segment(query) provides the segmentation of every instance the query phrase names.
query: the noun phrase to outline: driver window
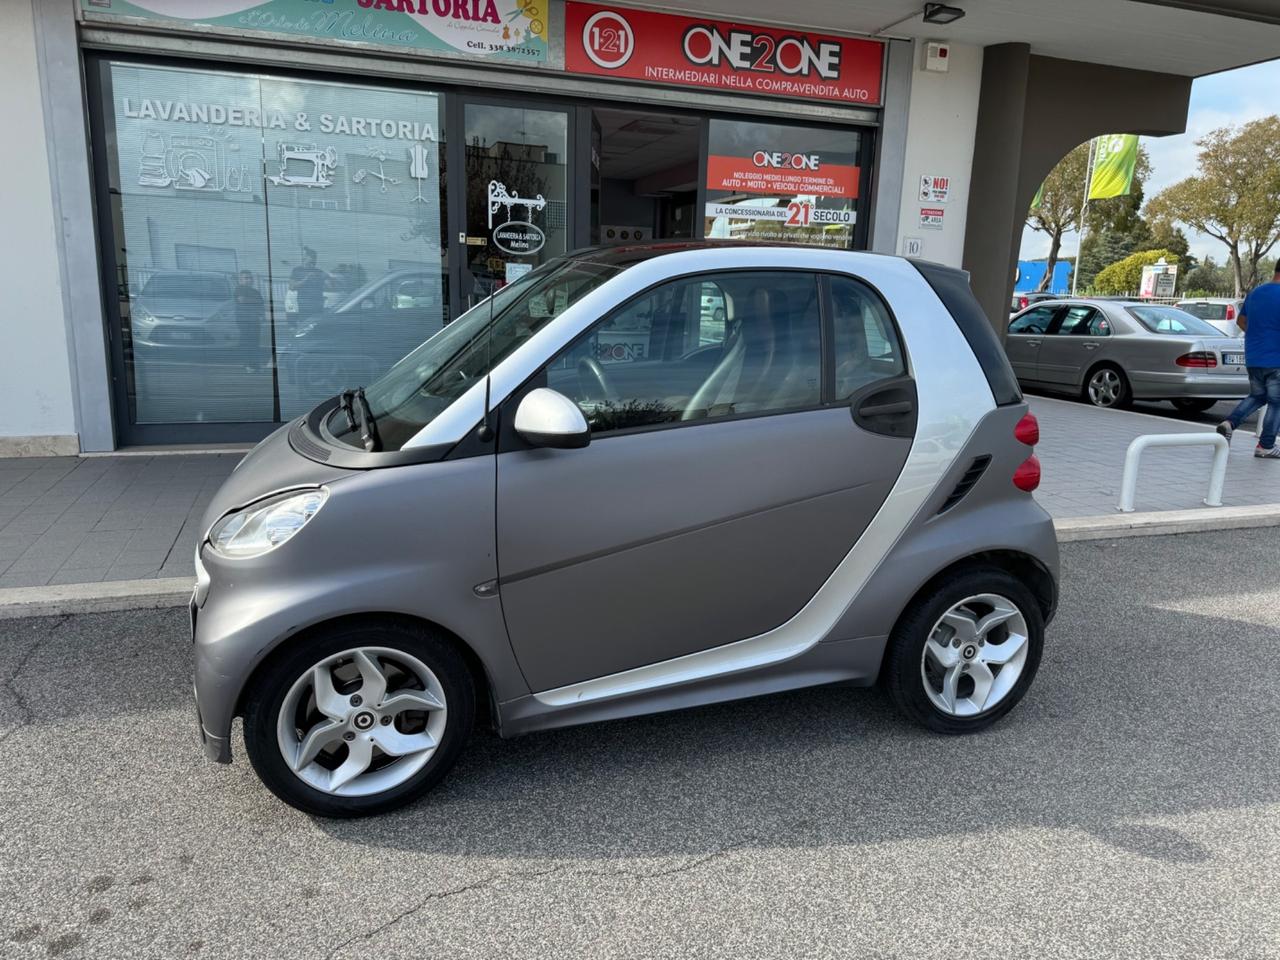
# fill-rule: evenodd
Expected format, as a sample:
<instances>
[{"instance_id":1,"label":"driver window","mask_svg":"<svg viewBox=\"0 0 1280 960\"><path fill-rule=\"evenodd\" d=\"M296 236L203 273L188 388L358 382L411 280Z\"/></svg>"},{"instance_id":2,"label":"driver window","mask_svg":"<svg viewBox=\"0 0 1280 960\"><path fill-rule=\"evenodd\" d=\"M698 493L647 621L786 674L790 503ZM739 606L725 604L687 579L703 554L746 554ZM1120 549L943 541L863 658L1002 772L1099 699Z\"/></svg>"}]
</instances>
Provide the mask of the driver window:
<instances>
[{"instance_id":1,"label":"driver window","mask_svg":"<svg viewBox=\"0 0 1280 960\"><path fill-rule=\"evenodd\" d=\"M656 287L607 316L555 358L545 369L546 385L577 401L595 434L660 424L799 409L820 405L821 343L817 280L811 274L792 272L742 272L681 278Z\"/></svg>"},{"instance_id":2,"label":"driver window","mask_svg":"<svg viewBox=\"0 0 1280 960\"><path fill-rule=\"evenodd\" d=\"M1039 307L1023 314L1012 321L1008 330L1009 334L1042 335L1046 333L1058 307Z\"/></svg>"}]
</instances>

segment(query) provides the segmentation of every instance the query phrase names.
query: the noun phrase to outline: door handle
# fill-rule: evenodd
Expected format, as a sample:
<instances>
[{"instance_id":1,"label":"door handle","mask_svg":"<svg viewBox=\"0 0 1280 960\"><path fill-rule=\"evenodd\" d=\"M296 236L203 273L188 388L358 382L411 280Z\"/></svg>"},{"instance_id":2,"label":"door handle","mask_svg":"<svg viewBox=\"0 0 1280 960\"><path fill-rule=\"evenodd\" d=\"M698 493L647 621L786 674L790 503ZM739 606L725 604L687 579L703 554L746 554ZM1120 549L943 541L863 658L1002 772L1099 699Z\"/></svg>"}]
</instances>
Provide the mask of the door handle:
<instances>
[{"instance_id":1,"label":"door handle","mask_svg":"<svg viewBox=\"0 0 1280 960\"><path fill-rule=\"evenodd\" d=\"M854 422L864 430L885 436L909 438L915 434L917 414L917 397L914 381L906 375L872 384L854 394L850 402Z\"/></svg>"},{"instance_id":2,"label":"door handle","mask_svg":"<svg viewBox=\"0 0 1280 960\"><path fill-rule=\"evenodd\" d=\"M871 417L897 415L910 413L914 408L914 404L906 400L879 404L864 404L859 408L859 412L862 416Z\"/></svg>"},{"instance_id":3,"label":"door handle","mask_svg":"<svg viewBox=\"0 0 1280 960\"><path fill-rule=\"evenodd\" d=\"M1094 350L1098 348L1099 344L1097 343L1084 343L1083 345L1085 349L1090 350Z\"/></svg>"},{"instance_id":4,"label":"door handle","mask_svg":"<svg viewBox=\"0 0 1280 960\"><path fill-rule=\"evenodd\" d=\"M1026 345L1030 347L1037 347L1041 345L1041 340L1026 340Z\"/></svg>"}]
</instances>

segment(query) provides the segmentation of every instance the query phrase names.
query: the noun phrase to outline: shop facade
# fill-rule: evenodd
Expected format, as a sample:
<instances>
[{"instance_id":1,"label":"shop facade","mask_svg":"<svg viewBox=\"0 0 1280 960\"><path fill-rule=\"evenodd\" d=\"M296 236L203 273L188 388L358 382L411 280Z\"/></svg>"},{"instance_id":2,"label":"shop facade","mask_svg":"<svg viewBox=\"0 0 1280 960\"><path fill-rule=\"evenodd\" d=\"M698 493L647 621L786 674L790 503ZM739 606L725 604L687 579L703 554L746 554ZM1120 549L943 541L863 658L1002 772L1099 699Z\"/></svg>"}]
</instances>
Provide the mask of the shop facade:
<instances>
[{"instance_id":1,"label":"shop facade","mask_svg":"<svg viewBox=\"0 0 1280 960\"><path fill-rule=\"evenodd\" d=\"M199 0L178 5L162 0L81 0L80 27L114 436L116 445L237 442L257 439L342 389L370 382L406 352L490 293L552 257L587 245L712 238L867 249L889 45L872 40L572 2L465 0L432 3ZM609 346L619 357L642 347L644 330Z\"/></svg>"}]
</instances>

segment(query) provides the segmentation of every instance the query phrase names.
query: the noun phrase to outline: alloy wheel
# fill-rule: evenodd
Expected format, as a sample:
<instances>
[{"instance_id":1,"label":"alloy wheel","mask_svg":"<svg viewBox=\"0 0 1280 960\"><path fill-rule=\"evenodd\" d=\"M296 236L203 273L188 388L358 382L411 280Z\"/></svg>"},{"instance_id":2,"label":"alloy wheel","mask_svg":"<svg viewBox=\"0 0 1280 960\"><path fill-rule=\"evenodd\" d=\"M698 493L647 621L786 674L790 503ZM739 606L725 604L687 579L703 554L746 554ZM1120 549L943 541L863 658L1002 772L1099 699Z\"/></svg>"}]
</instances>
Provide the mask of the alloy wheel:
<instances>
[{"instance_id":1,"label":"alloy wheel","mask_svg":"<svg viewBox=\"0 0 1280 960\"><path fill-rule=\"evenodd\" d=\"M1110 368L1104 368L1097 371L1090 380L1088 387L1088 391L1091 402L1100 407L1112 407L1117 405L1123 390L1122 382L1118 373Z\"/></svg>"},{"instance_id":2,"label":"alloy wheel","mask_svg":"<svg viewBox=\"0 0 1280 960\"><path fill-rule=\"evenodd\" d=\"M1025 665L1029 644L1026 618L1014 603L1003 596L987 593L969 597L952 606L935 624L924 646L921 661L921 676L928 698L936 708L949 716L970 717L995 708L1013 689Z\"/></svg>"},{"instance_id":3,"label":"alloy wheel","mask_svg":"<svg viewBox=\"0 0 1280 960\"><path fill-rule=\"evenodd\" d=\"M277 743L286 766L302 781L325 794L348 797L381 793L405 783L430 761L441 741L448 718L445 693L438 676L419 659L403 651L381 647L359 647L326 657L296 679L284 698L277 719Z\"/></svg>"}]
</instances>

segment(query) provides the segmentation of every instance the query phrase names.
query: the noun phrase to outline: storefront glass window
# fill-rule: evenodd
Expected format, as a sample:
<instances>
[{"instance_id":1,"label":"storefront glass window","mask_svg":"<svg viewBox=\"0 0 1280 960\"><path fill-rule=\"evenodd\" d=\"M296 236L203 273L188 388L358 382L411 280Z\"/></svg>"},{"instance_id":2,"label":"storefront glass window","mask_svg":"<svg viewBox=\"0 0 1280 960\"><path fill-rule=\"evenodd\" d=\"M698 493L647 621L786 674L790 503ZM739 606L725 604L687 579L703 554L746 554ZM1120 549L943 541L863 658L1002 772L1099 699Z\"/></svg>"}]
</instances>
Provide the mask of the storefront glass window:
<instances>
[{"instance_id":1,"label":"storefront glass window","mask_svg":"<svg viewBox=\"0 0 1280 960\"><path fill-rule=\"evenodd\" d=\"M712 119L710 123L706 184L705 237L711 238L811 244L843 248L853 246L861 175L858 165L861 133L847 128L821 128Z\"/></svg>"},{"instance_id":2,"label":"storefront glass window","mask_svg":"<svg viewBox=\"0 0 1280 960\"><path fill-rule=\"evenodd\" d=\"M110 189L119 274L120 330L132 423L276 422L300 414L345 387L368 383L442 326L448 314L442 234L441 111L435 94L115 63L104 68Z\"/></svg>"},{"instance_id":3,"label":"storefront glass window","mask_svg":"<svg viewBox=\"0 0 1280 960\"><path fill-rule=\"evenodd\" d=\"M514 281L536 266L566 251L568 234L567 186L568 116L564 111L468 103L465 108L466 206L466 245L470 290L463 291L473 303L487 296L492 286Z\"/></svg>"}]
</instances>

